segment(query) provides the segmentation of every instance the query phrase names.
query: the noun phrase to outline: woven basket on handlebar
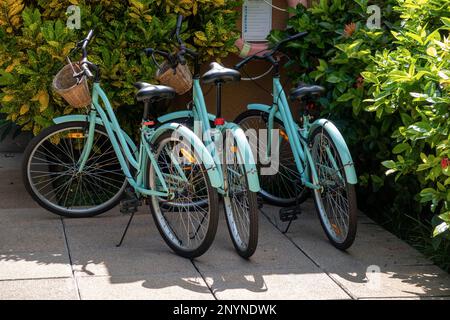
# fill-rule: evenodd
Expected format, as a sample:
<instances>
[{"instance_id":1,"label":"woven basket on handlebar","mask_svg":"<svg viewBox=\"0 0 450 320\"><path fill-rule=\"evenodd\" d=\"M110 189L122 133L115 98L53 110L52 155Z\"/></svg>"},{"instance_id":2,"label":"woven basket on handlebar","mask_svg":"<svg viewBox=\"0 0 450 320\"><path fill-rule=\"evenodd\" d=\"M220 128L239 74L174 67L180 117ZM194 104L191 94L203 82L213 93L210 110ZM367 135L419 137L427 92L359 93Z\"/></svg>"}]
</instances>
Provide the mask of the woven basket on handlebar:
<instances>
[{"instance_id":1,"label":"woven basket on handlebar","mask_svg":"<svg viewBox=\"0 0 450 320\"><path fill-rule=\"evenodd\" d=\"M174 70L169 63L164 62L157 71L156 75L156 79L162 84L171 87L175 90L177 94L181 95L189 91L192 87L193 80L192 79L192 75L187 64L184 65L178 64Z\"/></svg>"},{"instance_id":2,"label":"woven basket on handlebar","mask_svg":"<svg viewBox=\"0 0 450 320\"><path fill-rule=\"evenodd\" d=\"M54 90L64 98L72 107L77 108L82 108L87 106L91 104L91 96L86 77L84 75L80 80L74 77L74 72L79 72L82 70L78 64L67 64L56 75L53 80L53 86Z\"/></svg>"}]
</instances>

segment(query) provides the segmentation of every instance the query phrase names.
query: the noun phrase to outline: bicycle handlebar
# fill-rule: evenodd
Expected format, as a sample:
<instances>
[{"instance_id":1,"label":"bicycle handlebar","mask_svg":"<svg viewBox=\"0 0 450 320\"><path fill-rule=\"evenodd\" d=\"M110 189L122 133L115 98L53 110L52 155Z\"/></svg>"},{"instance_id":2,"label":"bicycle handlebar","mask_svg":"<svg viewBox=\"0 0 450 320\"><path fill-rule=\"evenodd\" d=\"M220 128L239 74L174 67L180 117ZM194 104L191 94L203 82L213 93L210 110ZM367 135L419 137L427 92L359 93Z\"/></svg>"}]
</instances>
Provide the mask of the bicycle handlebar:
<instances>
[{"instance_id":1,"label":"bicycle handlebar","mask_svg":"<svg viewBox=\"0 0 450 320\"><path fill-rule=\"evenodd\" d=\"M151 48L146 48L145 50L144 48L144 53L148 56L155 54L157 54L166 58L169 58L170 54L167 52Z\"/></svg>"},{"instance_id":2,"label":"bicycle handlebar","mask_svg":"<svg viewBox=\"0 0 450 320\"><path fill-rule=\"evenodd\" d=\"M180 36L181 29L182 25L183 17L180 13L180 15L178 15L176 27L175 34L178 42L181 46L183 44L181 39Z\"/></svg>"},{"instance_id":3,"label":"bicycle handlebar","mask_svg":"<svg viewBox=\"0 0 450 320\"><path fill-rule=\"evenodd\" d=\"M276 63L275 58L274 60L273 56L281 47L282 46L287 43L298 39L306 35L308 32L304 31L291 36L286 38L280 41L269 51L265 53L261 56L259 56L256 54L247 57L243 60L236 64L234 68L237 70L241 69L242 67L248 63L253 60L265 60L271 62L272 64Z\"/></svg>"},{"instance_id":4,"label":"bicycle handlebar","mask_svg":"<svg viewBox=\"0 0 450 320\"><path fill-rule=\"evenodd\" d=\"M247 57L246 58L235 65L234 69L238 70L242 68L242 67L248 63L253 60L267 60L265 59L267 58L256 55L252 55Z\"/></svg>"},{"instance_id":5,"label":"bicycle handlebar","mask_svg":"<svg viewBox=\"0 0 450 320\"><path fill-rule=\"evenodd\" d=\"M94 77L93 71L92 73L91 68L95 70L95 78L98 79L99 77L99 70L98 66L87 60L87 47L94 35L94 29L90 29L86 38L79 42L78 43L71 53L81 50L82 52L82 57L80 61L81 72L75 75L75 77L80 77L84 75L85 75L90 78Z\"/></svg>"},{"instance_id":6,"label":"bicycle handlebar","mask_svg":"<svg viewBox=\"0 0 450 320\"><path fill-rule=\"evenodd\" d=\"M90 78L94 77L94 76L90 70L87 64L87 62L85 62L81 64L81 67L84 72L85 75Z\"/></svg>"},{"instance_id":7,"label":"bicycle handlebar","mask_svg":"<svg viewBox=\"0 0 450 320\"><path fill-rule=\"evenodd\" d=\"M165 58L171 64L174 69L178 63L184 65L186 64L186 60L184 56L187 55L197 60L200 55L195 51L186 47L180 36L181 29L183 20L183 16L180 14L177 18L177 20L175 32L175 36L177 41L179 45L179 52L172 54L168 52L152 48L148 48L144 49L145 54L148 56L152 55L157 54Z\"/></svg>"},{"instance_id":8,"label":"bicycle handlebar","mask_svg":"<svg viewBox=\"0 0 450 320\"><path fill-rule=\"evenodd\" d=\"M307 31L303 31L291 36L290 36L285 39L282 40L275 46L278 47L282 45L291 41L293 41L299 39L308 34L308 32Z\"/></svg>"},{"instance_id":9,"label":"bicycle handlebar","mask_svg":"<svg viewBox=\"0 0 450 320\"><path fill-rule=\"evenodd\" d=\"M84 41L86 44L87 45L91 40L94 34L94 30L92 29L90 29L87 36L84 40Z\"/></svg>"},{"instance_id":10,"label":"bicycle handlebar","mask_svg":"<svg viewBox=\"0 0 450 320\"><path fill-rule=\"evenodd\" d=\"M91 41L94 34L94 30L92 29L90 29L86 38L79 42L76 48L76 49L80 49L82 50L83 58L87 58L87 47L90 41Z\"/></svg>"}]
</instances>

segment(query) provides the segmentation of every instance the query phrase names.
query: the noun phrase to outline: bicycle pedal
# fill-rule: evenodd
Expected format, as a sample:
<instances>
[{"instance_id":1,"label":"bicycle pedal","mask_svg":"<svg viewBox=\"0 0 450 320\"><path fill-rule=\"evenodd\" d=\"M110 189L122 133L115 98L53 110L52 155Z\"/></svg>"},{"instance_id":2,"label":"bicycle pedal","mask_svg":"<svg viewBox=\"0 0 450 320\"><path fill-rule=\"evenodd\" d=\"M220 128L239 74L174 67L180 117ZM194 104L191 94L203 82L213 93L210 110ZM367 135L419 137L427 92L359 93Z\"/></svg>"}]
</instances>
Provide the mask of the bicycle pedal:
<instances>
[{"instance_id":1,"label":"bicycle pedal","mask_svg":"<svg viewBox=\"0 0 450 320\"><path fill-rule=\"evenodd\" d=\"M302 212L299 206L292 206L294 207L282 208L280 209L279 214L280 220L283 222L289 222L298 218L297 216L301 214Z\"/></svg>"},{"instance_id":2,"label":"bicycle pedal","mask_svg":"<svg viewBox=\"0 0 450 320\"><path fill-rule=\"evenodd\" d=\"M142 203L139 199L135 198L135 199L122 200L120 203L120 212L124 214L129 214L134 213L138 211L138 207L142 205Z\"/></svg>"}]
</instances>

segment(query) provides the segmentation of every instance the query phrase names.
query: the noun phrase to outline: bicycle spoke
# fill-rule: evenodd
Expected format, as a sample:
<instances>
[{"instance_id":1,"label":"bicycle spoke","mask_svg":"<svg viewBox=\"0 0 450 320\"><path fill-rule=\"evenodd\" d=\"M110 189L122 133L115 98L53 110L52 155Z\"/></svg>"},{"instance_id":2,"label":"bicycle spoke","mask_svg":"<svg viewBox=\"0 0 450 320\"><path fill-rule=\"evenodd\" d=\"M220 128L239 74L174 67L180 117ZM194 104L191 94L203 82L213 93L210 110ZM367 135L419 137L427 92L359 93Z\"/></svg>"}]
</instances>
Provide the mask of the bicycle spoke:
<instances>
[{"instance_id":1,"label":"bicycle spoke","mask_svg":"<svg viewBox=\"0 0 450 320\"><path fill-rule=\"evenodd\" d=\"M207 206L203 207L200 204L208 200L207 188L204 182L206 172L202 171L201 167L197 165L197 159L188 165L178 161L179 157L173 153L177 148L179 142L174 141L170 141L161 146L157 159L158 165L164 177L169 190L176 190L176 199L169 201L164 201L164 199L160 199L160 217L162 224L167 226L165 230L169 237L177 240L177 245L184 248L189 249L198 247L203 241L209 229L209 211ZM181 168L187 180L181 179L179 171Z\"/></svg>"},{"instance_id":2,"label":"bicycle spoke","mask_svg":"<svg viewBox=\"0 0 450 320\"><path fill-rule=\"evenodd\" d=\"M66 128L49 135L37 145L30 158L28 171L31 186L36 195L46 204L56 209L74 213L94 210L106 204L113 199L118 199L126 183L122 170L109 139L105 133L95 131L93 142L85 167L79 173L77 167L78 159L87 142L86 138L81 139L73 138L73 134L85 133L83 129L75 128Z\"/></svg>"},{"instance_id":3,"label":"bicycle spoke","mask_svg":"<svg viewBox=\"0 0 450 320\"><path fill-rule=\"evenodd\" d=\"M329 138L322 133L316 135L313 145L312 155L315 160L315 164L319 180L319 183L322 187L321 197L322 201L322 210L324 210L322 217L328 220L327 224L330 233L337 239L346 239L349 229L349 211L350 209L345 188L345 181L341 180L344 177L343 168L336 169L336 163L337 153L333 145L330 143Z\"/></svg>"}]
</instances>

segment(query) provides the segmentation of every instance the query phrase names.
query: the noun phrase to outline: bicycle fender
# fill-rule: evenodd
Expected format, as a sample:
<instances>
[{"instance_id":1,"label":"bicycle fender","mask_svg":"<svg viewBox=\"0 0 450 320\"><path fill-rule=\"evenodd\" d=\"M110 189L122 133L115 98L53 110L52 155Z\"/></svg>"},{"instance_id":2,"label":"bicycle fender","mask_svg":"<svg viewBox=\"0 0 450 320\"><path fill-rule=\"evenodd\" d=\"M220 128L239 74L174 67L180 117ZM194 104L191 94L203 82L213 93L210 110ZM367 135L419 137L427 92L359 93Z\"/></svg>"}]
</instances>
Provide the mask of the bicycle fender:
<instances>
[{"instance_id":1,"label":"bicycle fender","mask_svg":"<svg viewBox=\"0 0 450 320\"><path fill-rule=\"evenodd\" d=\"M250 191L255 192L260 192L260 187L257 168L256 169L255 161L251 147L243 130L236 124L227 122L224 126L225 129L230 131L233 135L238 147L242 157L243 157L245 170L246 173Z\"/></svg>"},{"instance_id":2,"label":"bicycle fender","mask_svg":"<svg viewBox=\"0 0 450 320\"><path fill-rule=\"evenodd\" d=\"M165 115L161 116L157 118L158 122L163 123L164 123L176 120L176 119L193 117L193 111L189 110L181 110L183 111L178 111L169 113ZM212 114L208 114L208 117L210 121L215 121L213 120L217 117L216 116Z\"/></svg>"},{"instance_id":3,"label":"bicycle fender","mask_svg":"<svg viewBox=\"0 0 450 320\"><path fill-rule=\"evenodd\" d=\"M89 121L89 116L85 115L65 115L67 116L62 116L54 118L53 121L56 124L75 121ZM126 132L122 130L122 134L123 134L127 143L130 147L133 153L137 154L138 150L136 145ZM96 118L96 123L99 125L104 126L103 120L101 118L97 117Z\"/></svg>"},{"instance_id":4,"label":"bicycle fender","mask_svg":"<svg viewBox=\"0 0 450 320\"><path fill-rule=\"evenodd\" d=\"M247 107L248 110L256 110L264 112L268 114L270 113L271 106L263 104L249 104ZM275 112L275 117L282 121L282 120L281 116L279 112Z\"/></svg>"},{"instance_id":5,"label":"bicycle fender","mask_svg":"<svg viewBox=\"0 0 450 320\"><path fill-rule=\"evenodd\" d=\"M357 178L355 170L354 165L350 152L346 143L342 135L335 125L330 121L326 119L318 119L312 123L310 133L313 133L317 128L322 127L327 131L337 148L337 150L343 162L345 172L346 174L348 184L357 184Z\"/></svg>"},{"instance_id":6,"label":"bicycle fender","mask_svg":"<svg viewBox=\"0 0 450 320\"><path fill-rule=\"evenodd\" d=\"M195 150L200 158L206 169L212 186L215 188L219 188L223 186L223 181L222 176L219 171L211 155L200 139L188 128L186 126L176 123L166 123L155 129L154 133L151 138L151 143L155 142L158 137L165 132L169 130L174 130L177 134L185 139Z\"/></svg>"}]
</instances>

